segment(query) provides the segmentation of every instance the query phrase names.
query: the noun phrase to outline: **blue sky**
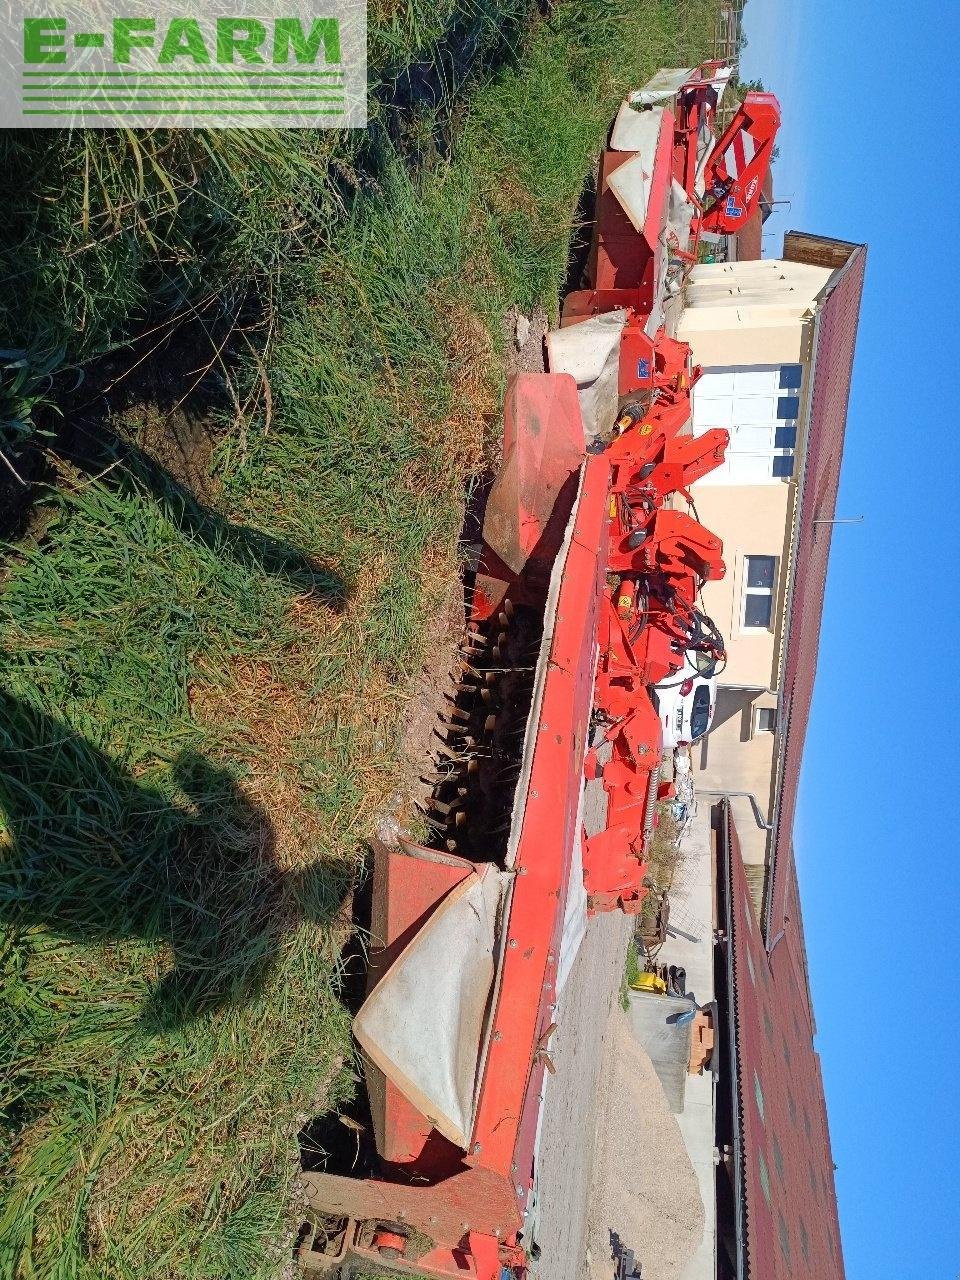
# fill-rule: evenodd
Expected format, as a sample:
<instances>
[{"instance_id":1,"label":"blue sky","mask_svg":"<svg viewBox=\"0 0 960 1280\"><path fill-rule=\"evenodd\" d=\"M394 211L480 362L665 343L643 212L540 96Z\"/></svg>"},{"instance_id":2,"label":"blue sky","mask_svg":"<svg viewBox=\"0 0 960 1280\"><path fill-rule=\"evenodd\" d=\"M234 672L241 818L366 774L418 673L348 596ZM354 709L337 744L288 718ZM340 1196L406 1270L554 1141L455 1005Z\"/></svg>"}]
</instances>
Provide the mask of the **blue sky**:
<instances>
[{"instance_id":1,"label":"blue sky","mask_svg":"<svg viewBox=\"0 0 960 1280\"><path fill-rule=\"evenodd\" d=\"M740 71L778 94L784 117L774 195L792 198L791 211L777 210L766 225L765 256L776 256L790 227L870 244L838 511L839 516L865 516L864 525L835 526L814 710L804 763L796 838L820 1050L825 1074L848 1280L958 1280L960 1269L960 844L957 735L960 680L951 660L959 630L960 413L951 387L960 349L951 280L960 234L955 105L960 22L956 0L916 0L909 5L859 0L748 0L743 21L748 40Z\"/></svg>"}]
</instances>

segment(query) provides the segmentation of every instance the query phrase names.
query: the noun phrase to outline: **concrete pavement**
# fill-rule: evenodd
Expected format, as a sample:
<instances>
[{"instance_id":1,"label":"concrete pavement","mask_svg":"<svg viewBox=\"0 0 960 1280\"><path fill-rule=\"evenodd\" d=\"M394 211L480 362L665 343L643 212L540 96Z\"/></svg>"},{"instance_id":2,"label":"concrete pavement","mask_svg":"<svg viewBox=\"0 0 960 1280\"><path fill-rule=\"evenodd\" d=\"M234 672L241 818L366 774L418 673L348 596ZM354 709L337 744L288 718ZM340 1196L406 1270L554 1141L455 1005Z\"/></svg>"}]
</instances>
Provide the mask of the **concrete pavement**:
<instances>
[{"instance_id":1,"label":"concrete pavement","mask_svg":"<svg viewBox=\"0 0 960 1280\"><path fill-rule=\"evenodd\" d=\"M593 1168L604 1039L609 1034L610 1012L619 996L627 945L634 923L633 918L614 912L601 914L588 921L586 933L563 992L554 1033L548 1049L557 1072L549 1077L543 1108L538 1167L538 1218L536 1236L542 1255L531 1267L531 1276L541 1280L581 1280L585 1274L589 1224L588 1213Z\"/></svg>"}]
</instances>

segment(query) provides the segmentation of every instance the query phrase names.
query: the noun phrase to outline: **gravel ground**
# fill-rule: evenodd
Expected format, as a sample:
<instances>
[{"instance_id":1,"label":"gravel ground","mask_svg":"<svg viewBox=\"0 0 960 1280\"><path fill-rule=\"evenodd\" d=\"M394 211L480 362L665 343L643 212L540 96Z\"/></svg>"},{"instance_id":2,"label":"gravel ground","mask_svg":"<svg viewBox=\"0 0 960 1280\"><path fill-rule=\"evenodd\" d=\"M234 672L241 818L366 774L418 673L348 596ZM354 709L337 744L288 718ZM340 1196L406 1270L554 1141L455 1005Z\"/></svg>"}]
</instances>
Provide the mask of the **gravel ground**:
<instances>
[{"instance_id":1,"label":"gravel ground","mask_svg":"<svg viewBox=\"0 0 960 1280\"><path fill-rule=\"evenodd\" d=\"M556 1031L550 1041L550 1054L557 1073L549 1077L542 1121L538 1190L541 1205L537 1234L542 1256L531 1268L531 1276L544 1280L582 1280L586 1268L588 1233L588 1203L592 1178L599 1101L605 1092L601 1087L601 1066L613 1008L617 1003L627 944L633 925L632 919L614 911L591 919L562 996Z\"/></svg>"},{"instance_id":2,"label":"gravel ground","mask_svg":"<svg viewBox=\"0 0 960 1280\"><path fill-rule=\"evenodd\" d=\"M536 1235L542 1255L531 1267L532 1280L614 1280L612 1234L635 1253L646 1280L677 1280L702 1239L704 1215L696 1178L679 1129L649 1058L633 1038L618 999L632 919L613 912L591 919L562 998L558 1027L549 1045L556 1072L549 1080L543 1113L538 1182L540 1209Z\"/></svg>"},{"instance_id":3,"label":"gravel ground","mask_svg":"<svg viewBox=\"0 0 960 1280\"><path fill-rule=\"evenodd\" d=\"M672 1113L649 1057L634 1039L621 1008L614 1007L605 1033L593 1176L589 1197L589 1280L612 1280L615 1274L612 1235L635 1253L645 1280L678 1280L703 1238L704 1213L696 1174L688 1156L676 1118Z\"/></svg>"}]
</instances>

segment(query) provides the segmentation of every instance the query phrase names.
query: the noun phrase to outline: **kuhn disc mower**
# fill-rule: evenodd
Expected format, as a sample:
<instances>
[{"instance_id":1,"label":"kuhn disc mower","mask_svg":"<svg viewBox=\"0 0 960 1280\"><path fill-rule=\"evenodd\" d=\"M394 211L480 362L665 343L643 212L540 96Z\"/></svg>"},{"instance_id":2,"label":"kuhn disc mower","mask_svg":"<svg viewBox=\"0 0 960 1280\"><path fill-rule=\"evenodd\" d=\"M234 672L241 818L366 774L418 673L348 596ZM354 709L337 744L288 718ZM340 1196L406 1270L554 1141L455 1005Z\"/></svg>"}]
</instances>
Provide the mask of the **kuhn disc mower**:
<instances>
[{"instance_id":1,"label":"kuhn disc mower","mask_svg":"<svg viewBox=\"0 0 960 1280\"><path fill-rule=\"evenodd\" d=\"M628 303L594 287L590 307L565 309L563 327L547 339L549 373L521 373L511 382L505 402L503 464L487 500L467 622L447 711L439 727L432 791L424 806L426 840L375 846L367 995L353 1025L364 1063L376 1157L370 1176L303 1174L313 1221L298 1253L306 1273L348 1276L354 1264L374 1263L399 1273L492 1280L526 1275L541 1104L560 995L591 911L638 911L645 895L646 851L663 787L661 729L650 686L681 669L691 651L722 659L722 640L697 606L701 585L724 572L721 543L673 501L724 458L726 431L690 434L690 391L698 376L686 345L653 328L638 301ZM635 226L613 252L620 264L645 252ZM602 227L595 269L602 273L613 260ZM671 122L666 155L672 164L675 131Z\"/></svg>"},{"instance_id":2,"label":"kuhn disc mower","mask_svg":"<svg viewBox=\"0 0 960 1280\"><path fill-rule=\"evenodd\" d=\"M651 342L663 323L663 299L681 288L687 270L696 259L701 232L728 234L740 231L757 210L780 123L780 107L773 94L748 94L718 142L714 134L716 108L731 71L722 63L708 63L698 69L662 70L641 90L630 94L620 108L601 160L595 226L588 269L590 288L570 294L564 302L563 322L626 307L637 330Z\"/></svg>"}]
</instances>

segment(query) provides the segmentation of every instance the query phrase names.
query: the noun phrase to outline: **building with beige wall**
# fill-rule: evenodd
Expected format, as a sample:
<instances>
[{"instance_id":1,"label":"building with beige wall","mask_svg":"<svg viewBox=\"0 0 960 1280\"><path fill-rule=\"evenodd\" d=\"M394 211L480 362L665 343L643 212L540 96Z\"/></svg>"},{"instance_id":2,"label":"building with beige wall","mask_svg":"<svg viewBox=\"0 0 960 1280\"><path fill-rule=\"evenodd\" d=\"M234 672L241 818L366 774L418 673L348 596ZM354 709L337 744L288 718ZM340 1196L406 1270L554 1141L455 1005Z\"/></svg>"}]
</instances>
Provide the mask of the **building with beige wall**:
<instances>
[{"instance_id":1,"label":"building with beige wall","mask_svg":"<svg viewBox=\"0 0 960 1280\"><path fill-rule=\"evenodd\" d=\"M713 728L697 751L700 791L752 793L756 806L745 796L732 799L745 864L759 902L775 824L786 725L783 683L796 575L804 569L798 558L802 496L814 469L823 471L820 442L824 422L834 425L840 396L841 452L857 314L838 337L831 299L843 279L844 316L849 313L850 271L857 273L856 304L862 287L863 246L791 232L785 239L783 258L697 266L688 283L677 335L687 341L704 372L693 392L693 434L721 425L731 433L725 464L696 484L693 494L700 520L723 539L727 577L704 587L704 606L726 638L728 659L720 678ZM832 456L830 517L813 518L828 541L839 473L839 456ZM833 409L824 414L826 392Z\"/></svg>"}]
</instances>

